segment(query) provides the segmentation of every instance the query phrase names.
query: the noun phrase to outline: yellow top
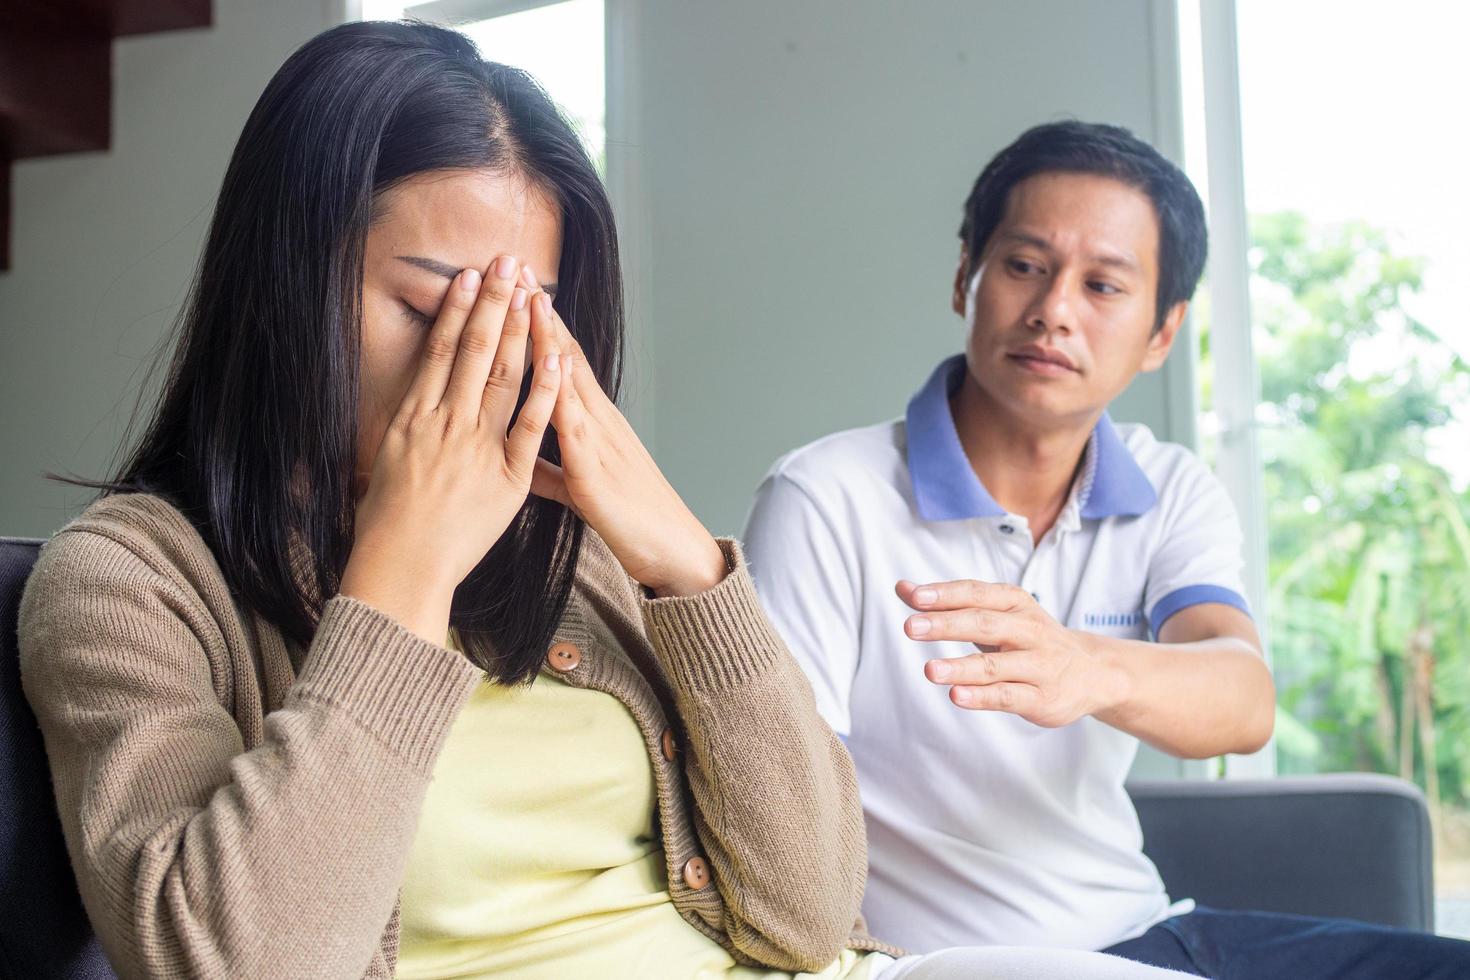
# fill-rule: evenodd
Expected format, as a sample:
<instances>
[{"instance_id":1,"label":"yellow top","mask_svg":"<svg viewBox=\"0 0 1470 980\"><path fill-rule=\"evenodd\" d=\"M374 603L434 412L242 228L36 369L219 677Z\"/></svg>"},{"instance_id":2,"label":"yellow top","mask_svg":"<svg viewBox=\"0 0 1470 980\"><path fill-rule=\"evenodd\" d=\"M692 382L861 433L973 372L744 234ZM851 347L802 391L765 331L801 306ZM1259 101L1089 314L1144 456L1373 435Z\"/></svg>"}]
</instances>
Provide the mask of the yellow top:
<instances>
[{"instance_id":1,"label":"yellow top","mask_svg":"<svg viewBox=\"0 0 1470 980\"><path fill-rule=\"evenodd\" d=\"M683 920L669 896L662 847L652 829L656 788L651 764L633 715L611 694L571 687L545 670L531 687L480 684L455 722L433 771L402 888L401 946L396 974L400 980L488 977L533 980L595 977L605 980L785 980L791 974L736 966L727 951ZM847 950L821 974L799 974L801 978L865 980L877 955Z\"/></svg>"}]
</instances>

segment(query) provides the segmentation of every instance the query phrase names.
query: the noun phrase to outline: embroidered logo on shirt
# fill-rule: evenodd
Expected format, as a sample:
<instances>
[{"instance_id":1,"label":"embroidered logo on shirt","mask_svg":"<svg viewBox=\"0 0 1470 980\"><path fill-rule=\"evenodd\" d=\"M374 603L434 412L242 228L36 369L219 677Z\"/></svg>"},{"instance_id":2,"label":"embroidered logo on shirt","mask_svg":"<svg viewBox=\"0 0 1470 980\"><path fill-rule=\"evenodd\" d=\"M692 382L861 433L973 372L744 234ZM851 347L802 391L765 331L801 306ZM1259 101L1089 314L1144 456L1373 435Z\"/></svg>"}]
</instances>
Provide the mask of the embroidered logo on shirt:
<instances>
[{"instance_id":1,"label":"embroidered logo on shirt","mask_svg":"<svg viewBox=\"0 0 1470 980\"><path fill-rule=\"evenodd\" d=\"M1084 627L1125 627L1139 625L1143 620L1143 614L1141 610L1127 613L1085 613L1084 618Z\"/></svg>"}]
</instances>

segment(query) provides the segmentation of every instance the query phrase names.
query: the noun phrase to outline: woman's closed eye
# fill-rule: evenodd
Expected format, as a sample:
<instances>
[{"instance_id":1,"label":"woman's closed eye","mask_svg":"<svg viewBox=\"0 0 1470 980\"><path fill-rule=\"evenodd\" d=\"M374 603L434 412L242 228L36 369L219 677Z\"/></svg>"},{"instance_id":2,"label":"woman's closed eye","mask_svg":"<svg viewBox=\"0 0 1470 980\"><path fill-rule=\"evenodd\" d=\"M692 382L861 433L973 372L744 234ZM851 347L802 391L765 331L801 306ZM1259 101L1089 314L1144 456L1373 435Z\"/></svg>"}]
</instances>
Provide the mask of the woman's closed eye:
<instances>
[{"instance_id":1,"label":"woman's closed eye","mask_svg":"<svg viewBox=\"0 0 1470 980\"><path fill-rule=\"evenodd\" d=\"M431 326L434 321L434 317L428 314L423 313L407 302L402 302L403 308L404 316L411 321L423 326Z\"/></svg>"}]
</instances>

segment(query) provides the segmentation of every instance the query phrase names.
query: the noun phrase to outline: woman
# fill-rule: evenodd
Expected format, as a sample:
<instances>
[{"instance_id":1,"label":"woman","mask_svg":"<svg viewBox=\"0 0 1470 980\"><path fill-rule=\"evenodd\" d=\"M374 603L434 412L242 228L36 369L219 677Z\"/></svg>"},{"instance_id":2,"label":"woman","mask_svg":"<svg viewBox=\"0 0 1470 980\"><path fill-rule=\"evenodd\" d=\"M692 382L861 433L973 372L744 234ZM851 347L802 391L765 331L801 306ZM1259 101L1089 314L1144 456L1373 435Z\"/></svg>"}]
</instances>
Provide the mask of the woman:
<instances>
[{"instance_id":1,"label":"woman","mask_svg":"<svg viewBox=\"0 0 1470 980\"><path fill-rule=\"evenodd\" d=\"M893 963L897 952L865 934L858 913L866 867L862 821L850 759L816 714L808 686L761 613L736 542L714 540L671 489L614 405L623 322L612 210L583 148L547 98L523 72L483 62L461 35L423 25L358 23L331 30L298 50L273 78L244 128L226 175L168 379L146 434L100 498L47 544L22 600L22 676L44 733L64 829L84 903L107 952L124 977L625 977L790 976L1161 976L1165 973L1094 955L960 950Z\"/></svg>"}]
</instances>

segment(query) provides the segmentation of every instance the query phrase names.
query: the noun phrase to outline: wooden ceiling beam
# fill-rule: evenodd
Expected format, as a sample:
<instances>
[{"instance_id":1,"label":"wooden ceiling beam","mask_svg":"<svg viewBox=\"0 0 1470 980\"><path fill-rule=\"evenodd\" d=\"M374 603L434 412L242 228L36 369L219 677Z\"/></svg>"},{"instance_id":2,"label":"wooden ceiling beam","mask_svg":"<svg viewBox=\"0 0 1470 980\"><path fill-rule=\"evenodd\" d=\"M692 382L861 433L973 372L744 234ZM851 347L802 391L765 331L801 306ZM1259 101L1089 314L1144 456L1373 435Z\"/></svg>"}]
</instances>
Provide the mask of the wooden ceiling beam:
<instances>
[{"instance_id":1,"label":"wooden ceiling beam","mask_svg":"<svg viewBox=\"0 0 1470 980\"><path fill-rule=\"evenodd\" d=\"M111 140L112 41L114 37L211 26L213 0L0 0L0 272L10 268L10 171L13 160L74 152L107 150Z\"/></svg>"}]
</instances>

